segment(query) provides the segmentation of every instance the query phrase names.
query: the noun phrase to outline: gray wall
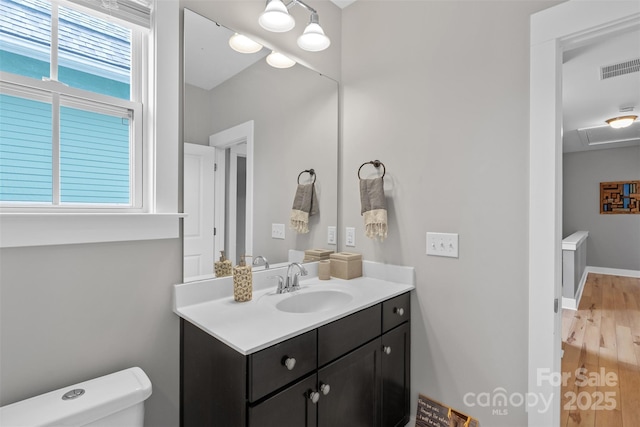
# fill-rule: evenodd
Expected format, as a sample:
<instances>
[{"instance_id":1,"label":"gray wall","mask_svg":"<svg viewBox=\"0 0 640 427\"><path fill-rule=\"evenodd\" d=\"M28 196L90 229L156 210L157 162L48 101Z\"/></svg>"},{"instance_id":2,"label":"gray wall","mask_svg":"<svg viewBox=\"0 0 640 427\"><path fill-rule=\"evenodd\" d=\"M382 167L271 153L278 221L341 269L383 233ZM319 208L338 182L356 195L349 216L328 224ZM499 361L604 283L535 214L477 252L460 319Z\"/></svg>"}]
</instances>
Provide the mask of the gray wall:
<instances>
[{"instance_id":1,"label":"gray wall","mask_svg":"<svg viewBox=\"0 0 640 427\"><path fill-rule=\"evenodd\" d=\"M1 353L0 362L1 406L10 403L133 366L140 366L152 381L153 393L146 403L146 425L174 427L178 424L179 344L179 319L172 311L172 285L181 281L182 251L180 239L150 241L1 249L0 254L0 343Z\"/></svg>"},{"instance_id":2,"label":"gray wall","mask_svg":"<svg viewBox=\"0 0 640 427\"><path fill-rule=\"evenodd\" d=\"M492 415L492 407L465 406L465 393L491 393L500 386L510 393L527 393L528 323L528 231L529 15L555 3L534 1L505 2L501 1L356 1L343 12L343 39L344 131L342 169L341 227L356 226L356 251L364 254L365 259L415 266L417 283L412 313L412 414L415 414L417 396L420 392L479 418L482 426L524 426L528 421L523 407L506 407L508 415ZM357 169L363 162L378 158L386 164L385 188L389 210L389 239L382 243L371 241L364 234L358 195ZM426 231L459 233L460 259L425 256Z\"/></svg>"},{"instance_id":3,"label":"gray wall","mask_svg":"<svg viewBox=\"0 0 640 427\"><path fill-rule=\"evenodd\" d=\"M335 226L337 221L338 111L338 86L336 82L299 65L286 69L274 69L263 60L259 61L209 92L189 85L185 94L185 135L189 135L188 142L208 144L208 135L221 131L250 120L254 120L254 242L253 255L263 255L272 263L287 261L289 249L327 248L327 226ZM309 233L299 234L289 228L289 217L299 173L310 168L315 169L319 214L310 218ZM271 239L271 223L285 224L286 240ZM308 182L309 175L305 174L299 179L301 183Z\"/></svg>"},{"instance_id":4,"label":"gray wall","mask_svg":"<svg viewBox=\"0 0 640 427\"><path fill-rule=\"evenodd\" d=\"M640 180L640 146L573 153L564 153L563 161L563 238L577 231L584 230L589 232L587 243L587 266L640 270L640 215L608 215L600 214L600 182Z\"/></svg>"}]
</instances>

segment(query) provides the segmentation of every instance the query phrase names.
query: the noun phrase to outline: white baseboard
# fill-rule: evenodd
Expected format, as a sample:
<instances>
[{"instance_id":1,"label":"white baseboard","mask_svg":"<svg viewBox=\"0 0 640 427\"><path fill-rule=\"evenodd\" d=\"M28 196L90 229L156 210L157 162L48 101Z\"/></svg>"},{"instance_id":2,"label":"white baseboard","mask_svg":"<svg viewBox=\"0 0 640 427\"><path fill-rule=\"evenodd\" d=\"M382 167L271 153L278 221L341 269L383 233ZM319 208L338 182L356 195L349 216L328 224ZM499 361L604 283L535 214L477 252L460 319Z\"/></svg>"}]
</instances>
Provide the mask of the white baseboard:
<instances>
[{"instance_id":1,"label":"white baseboard","mask_svg":"<svg viewBox=\"0 0 640 427\"><path fill-rule=\"evenodd\" d=\"M564 309L577 310L587 278L589 271L589 267L586 267L583 273L579 283L578 288L575 299L571 298L563 297L562 300L562 308Z\"/></svg>"},{"instance_id":2,"label":"white baseboard","mask_svg":"<svg viewBox=\"0 0 640 427\"><path fill-rule=\"evenodd\" d=\"M562 300L562 308L564 309L577 310L588 274L589 273L623 276L626 277L640 278L640 271L636 270L617 269L611 268L587 266L584 271L580 281L575 299L563 297Z\"/></svg>"},{"instance_id":3,"label":"white baseboard","mask_svg":"<svg viewBox=\"0 0 640 427\"><path fill-rule=\"evenodd\" d=\"M612 275L622 276L627 277L640 278L640 271L638 270L614 269L615 268L597 267L587 266L585 270L586 271L593 273Z\"/></svg>"}]
</instances>

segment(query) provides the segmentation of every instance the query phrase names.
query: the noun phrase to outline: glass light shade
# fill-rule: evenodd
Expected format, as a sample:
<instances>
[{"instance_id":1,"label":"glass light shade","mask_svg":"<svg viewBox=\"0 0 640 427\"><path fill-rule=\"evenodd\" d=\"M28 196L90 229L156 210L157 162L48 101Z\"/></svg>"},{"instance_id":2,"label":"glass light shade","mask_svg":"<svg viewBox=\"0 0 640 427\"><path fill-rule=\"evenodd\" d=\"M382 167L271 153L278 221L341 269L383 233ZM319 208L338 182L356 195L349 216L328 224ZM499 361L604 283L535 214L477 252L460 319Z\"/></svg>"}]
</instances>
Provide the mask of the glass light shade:
<instances>
[{"instance_id":1,"label":"glass light shade","mask_svg":"<svg viewBox=\"0 0 640 427\"><path fill-rule=\"evenodd\" d=\"M275 68L289 68L295 65L297 63L284 55L274 51L267 56L266 60L268 64Z\"/></svg>"},{"instance_id":2,"label":"glass light shade","mask_svg":"<svg viewBox=\"0 0 640 427\"><path fill-rule=\"evenodd\" d=\"M637 118L638 116L634 115L631 115L627 116L623 116L614 118L607 120L606 119L606 123L610 125L611 127L616 129L623 128L630 126Z\"/></svg>"},{"instance_id":3,"label":"glass light shade","mask_svg":"<svg viewBox=\"0 0 640 427\"><path fill-rule=\"evenodd\" d=\"M274 32L285 32L294 28L295 24L295 20L288 12L287 8L281 0L270 0L266 6L265 11L259 16L259 24L266 30Z\"/></svg>"},{"instance_id":4,"label":"glass light shade","mask_svg":"<svg viewBox=\"0 0 640 427\"><path fill-rule=\"evenodd\" d=\"M324 32L318 23L311 22L313 23L308 24L302 35L298 37L297 42L299 47L305 50L315 52L325 50L330 44L330 40L324 33Z\"/></svg>"},{"instance_id":5,"label":"glass light shade","mask_svg":"<svg viewBox=\"0 0 640 427\"><path fill-rule=\"evenodd\" d=\"M241 34L235 33L229 40L229 44L232 49L238 52L250 54L255 53L261 50L263 46L249 38Z\"/></svg>"}]
</instances>

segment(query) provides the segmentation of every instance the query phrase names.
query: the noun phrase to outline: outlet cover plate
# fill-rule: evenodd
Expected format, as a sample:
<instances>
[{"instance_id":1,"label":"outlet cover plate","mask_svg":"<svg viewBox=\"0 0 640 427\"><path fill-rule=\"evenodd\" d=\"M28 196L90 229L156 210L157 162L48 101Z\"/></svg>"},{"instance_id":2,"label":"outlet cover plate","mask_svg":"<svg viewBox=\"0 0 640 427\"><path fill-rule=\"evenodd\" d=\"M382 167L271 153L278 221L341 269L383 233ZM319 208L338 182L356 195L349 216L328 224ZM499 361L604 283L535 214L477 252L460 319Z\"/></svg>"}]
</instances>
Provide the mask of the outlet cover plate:
<instances>
[{"instance_id":1,"label":"outlet cover plate","mask_svg":"<svg viewBox=\"0 0 640 427\"><path fill-rule=\"evenodd\" d=\"M272 238L275 239L285 239L285 225L283 224L272 224Z\"/></svg>"},{"instance_id":2,"label":"outlet cover plate","mask_svg":"<svg viewBox=\"0 0 640 427\"><path fill-rule=\"evenodd\" d=\"M355 247L355 228L353 227L346 227L346 232L345 245L351 247Z\"/></svg>"},{"instance_id":3,"label":"outlet cover plate","mask_svg":"<svg viewBox=\"0 0 640 427\"><path fill-rule=\"evenodd\" d=\"M459 237L457 233L446 233L426 232L426 255L459 258L459 250L458 245Z\"/></svg>"},{"instance_id":4,"label":"outlet cover plate","mask_svg":"<svg viewBox=\"0 0 640 427\"><path fill-rule=\"evenodd\" d=\"M336 226L328 226L327 243L331 245L336 245L336 238L337 230Z\"/></svg>"}]
</instances>

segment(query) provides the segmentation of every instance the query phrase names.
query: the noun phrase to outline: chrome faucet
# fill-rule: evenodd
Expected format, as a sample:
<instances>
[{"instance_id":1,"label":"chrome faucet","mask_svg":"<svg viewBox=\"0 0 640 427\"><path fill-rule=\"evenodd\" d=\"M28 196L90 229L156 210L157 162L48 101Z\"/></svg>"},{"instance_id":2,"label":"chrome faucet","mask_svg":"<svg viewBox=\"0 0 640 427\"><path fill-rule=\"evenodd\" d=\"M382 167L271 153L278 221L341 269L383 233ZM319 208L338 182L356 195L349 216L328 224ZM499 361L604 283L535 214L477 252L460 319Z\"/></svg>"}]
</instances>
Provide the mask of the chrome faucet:
<instances>
[{"instance_id":1,"label":"chrome faucet","mask_svg":"<svg viewBox=\"0 0 640 427\"><path fill-rule=\"evenodd\" d=\"M299 283L299 275L306 276L308 273L304 266L297 262L293 262L288 266L286 279L285 292L289 292L298 290L300 288ZM299 271L292 275L292 271L293 267L297 267Z\"/></svg>"},{"instance_id":2,"label":"chrome faucet","mask_svg":"<svg viewBox=\"0 0 640 427\"><path fill-rule=\"evenodd\" d=\"M260 264L259 260L263 262L261 263L265 266L265 270L270 268L268 260L267 261L266 257L262 256L259 255L259 256L254 257L253 262L252 264L255 266L259 266Z\"/></svg>"}]
</instances>

